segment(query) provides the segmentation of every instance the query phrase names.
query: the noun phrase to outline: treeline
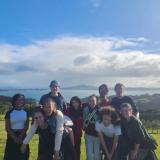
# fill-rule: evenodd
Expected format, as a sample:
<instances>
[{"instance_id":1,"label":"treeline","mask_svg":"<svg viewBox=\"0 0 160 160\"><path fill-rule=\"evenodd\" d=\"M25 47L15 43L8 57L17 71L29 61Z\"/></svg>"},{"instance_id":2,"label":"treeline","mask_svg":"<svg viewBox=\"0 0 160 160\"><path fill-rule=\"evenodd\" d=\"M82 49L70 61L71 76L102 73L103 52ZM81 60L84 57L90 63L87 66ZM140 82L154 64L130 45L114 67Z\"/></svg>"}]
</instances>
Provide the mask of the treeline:
<instances>
[{"instance_id":1,"label":"treeline","mask_svg":"<svg viewBox=\"0 0 160 160\"><path fill-rule=\"evenodd\" d=\"M12 106L11 103L12 100L11 97L5 96L0 96L0 114L5 114L11 107ZM31 116L33 111L33 110L36 105L36 100L31 98L26 98L26 102L25 107L29 112Z\"/></svg>"},{"instance_id":2,"label":"treeline","mask_svg":"<svg viewBox=\"0 0 160 160\"><path fill-rule=\"evenodd\" d=\"M135 96L131 96L135 102L139 109L140 110L141 118L147 120L160 120L160 94L156 94L152 95L144 94L146 95ZM11 107L11 97L4 96L0 96L0 114L5 114L7 110ZM30 113L32 113L33 109L36 105L36 101L35 99L27 98L25 107L29 110ZM86 100L84 99L83 99L84 101Z\"/></svg>"}]
</instances>

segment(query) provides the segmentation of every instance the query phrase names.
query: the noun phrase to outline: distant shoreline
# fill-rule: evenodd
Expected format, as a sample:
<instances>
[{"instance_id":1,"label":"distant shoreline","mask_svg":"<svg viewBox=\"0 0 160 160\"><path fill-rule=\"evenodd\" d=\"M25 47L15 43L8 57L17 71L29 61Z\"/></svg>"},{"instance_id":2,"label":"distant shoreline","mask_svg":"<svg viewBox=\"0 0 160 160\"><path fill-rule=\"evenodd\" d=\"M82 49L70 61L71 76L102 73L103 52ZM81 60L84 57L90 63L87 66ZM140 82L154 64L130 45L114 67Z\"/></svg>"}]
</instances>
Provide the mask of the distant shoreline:
<instances>
[{"instance_id":1,"label":"distant shoreline","mask_svg":"<svg viewBox=\"0 0 160 160\"><path fill-rule=\"evenodd\" d=\"M40 91L48 90L48 88L11 88L7 89L0 89L0 92L13 91L37 91L35 90ZM95 86L91 87L86 86L78 87L80 86L76 86L72 87L63 87L60 89L65 90L98 90L98 87L93 87ZM153 88L139 87L140 88L136 87L135 88L133 87L134 88L130 87L126 87L125 90L134 90L132 91L141 90L160 90L160 88ZM115 89L111 87L110 89L109 87L109 90L113 90Z\"/></svg>"}]
</instances>

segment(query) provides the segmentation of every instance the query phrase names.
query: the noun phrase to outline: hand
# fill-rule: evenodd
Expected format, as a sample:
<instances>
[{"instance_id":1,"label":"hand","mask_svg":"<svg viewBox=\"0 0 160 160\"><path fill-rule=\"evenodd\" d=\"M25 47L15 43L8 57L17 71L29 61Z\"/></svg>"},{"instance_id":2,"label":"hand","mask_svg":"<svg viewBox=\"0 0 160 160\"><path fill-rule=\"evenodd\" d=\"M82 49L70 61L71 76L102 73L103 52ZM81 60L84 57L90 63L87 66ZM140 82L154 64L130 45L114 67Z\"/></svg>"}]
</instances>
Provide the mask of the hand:
<instances>
[{"instance_id":1,"label":"hand","mask_svg":"<svg viewBox=\"0 0 160 160\"><path fill-rule=\"evenodd\" d=\"M17 144L22 144L23 141L19 138L15 137L14 140Z\"/></svg>"},{"instance_id":2,"label":"hand","mask_svg":"<svg viewBox=\"0 0 160 160\"><path fill-rule=\"evenodd\" d=\"M132 160L136 160L137 158L138 151L136 150L132 150L130 154L130 159Z\"/></svg>"},{"instance_id":3,"label":"hand","mask_svg":"<svg viewBox=\"0 0 160 160\"><path fill-rule=\"evenodd\" d=\"M112 157L111 154L107 154L107 160L111 160Z\"/></svg>"},{"instance_id":4,"label":"hand","mask_svg":"<svg viewBox=\"0 0 160 160\"><path fill-rule=\"evenodd\" d=\"M24 134L20 134L18 137L18 139L21 139L22 141Z\"/></svg>"},{"instance_id":5,"label":"hand","mask_svg":"<svg viewBox=\"0 0 160 160\"><path fill-rule=\"evenodd\" d=\"M21 133L18 137L18 138L23 139L24 136L26 132L27 131L23 129Z\"/></svg>"},{"instance_id":6,"label":"hand","mask_svg":"<svg viewBox=\"0 0 160 160\"><path fill-rule=\"evenodd\" d=\"M109 154L108 160L111 160L112 156L110 155Z\"/></svg>"},{"instance_id":7,"label":"hand","mask_svg":"<svg viewBox=\"0 0 160 160\"><path fill-rule=\"evenodd\" d=\"M59 155L59 151L55 151L53 156L53 160L59 160L60 159Z\"/></svg>"},{"instance_id":8,"label":"hand","mask_svg":"<svg viewBox=\"0 0 160 160\"><path fill-rule=\"evenodd\" d=\"M22 144L20 149L22 153L25 153L27 149L27 144Z\"/></svg>"}]
</instances>

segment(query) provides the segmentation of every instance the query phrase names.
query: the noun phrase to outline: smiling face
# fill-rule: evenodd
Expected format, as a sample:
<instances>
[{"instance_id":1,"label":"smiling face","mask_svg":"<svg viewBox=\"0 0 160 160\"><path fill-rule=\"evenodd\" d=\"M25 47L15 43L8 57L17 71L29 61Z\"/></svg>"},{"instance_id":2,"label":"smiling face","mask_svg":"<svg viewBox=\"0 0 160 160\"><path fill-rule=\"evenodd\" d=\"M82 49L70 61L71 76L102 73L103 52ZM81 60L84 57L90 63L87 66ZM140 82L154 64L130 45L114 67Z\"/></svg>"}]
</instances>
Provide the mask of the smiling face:
<instances>
[{"instance_id":1,"label":"smiling face","mask_svg":"<svg viewBox=\"0 0 160 160\"><path fill-rule=\"evenodd\" d=\"M97 104L97 97L95 96L91 96L89 99L89 104L93 109Z\"/></svg>"},{"instance_id":2,"label":"smiling face","mask_svg":"<svg viewBox=\"0 0 160 160\"><path fill-rule=\"evenodd\" d=\"M132 115L132 111L131 107L126 106L125 108L125 106L121 108L121 114L124 119L129 119Z\"/></svg>"},{"instance_id":3,"label":"smiling face","mask_svg":"<svg viewBox=\"0 0 160 160\"><path fill-rule=\"evenodd\" d=\"M43 107L44 113L45 111L46 116L50 116L53 112L54 114L56 110L56 104L55 103L51 101L47 101L44 105Z\"/></svg>"},{"instance_id":4,"label":"smiling face","mask_svg":"<svg viewBox=\"0 0 160 160\"><path fill-rule=\"evenodd\" d=\"M59 93L60 89L59 86L55 85L52 85L51 87L50 85L51 93L55 94Z\"/></svg>"},{"instance_id":5,"label":"smiling face","mask_svg":"<svg viewBox=\"0 0 160 160\"><path fill-rule=\"evenodd\" d=\"M105 125L111 124L111 119L112 121L111 115L107 114L103 114L102 119L102 123Z\"/></svg>"},{"instance_id":6,"label":"smiling face","mask_svg":"<svg viewBox=\"0 0 160 160\"><path fill-rule=\"evenodd\" d=\"M45 122L45 118L43 114L40 112L36 112L34 116L34 120L38 126L42 126Z\"/></svg>"},{"instance_id":7,"label":"smiling face","mask_svg":"<svg viewBox=\"0 0 160 160\"><path fill-rule=\"evenodd\" d=\"M15 101L15 106L18 107L22 107L24 105L25 101L24 97L20 96L22 97L18 97Z\"/></svg>"},{"instance_id":8,"label":"smiling face","mask_svg":"<svg viewBox=\"0 0 160 160\"><path fill-rule=\"evenodd\" d=\"M100 97L104 97L108 94L108 90L107 86L103 85L101 87L100 85L99 91Z\"/></svg>"}]
</instances>

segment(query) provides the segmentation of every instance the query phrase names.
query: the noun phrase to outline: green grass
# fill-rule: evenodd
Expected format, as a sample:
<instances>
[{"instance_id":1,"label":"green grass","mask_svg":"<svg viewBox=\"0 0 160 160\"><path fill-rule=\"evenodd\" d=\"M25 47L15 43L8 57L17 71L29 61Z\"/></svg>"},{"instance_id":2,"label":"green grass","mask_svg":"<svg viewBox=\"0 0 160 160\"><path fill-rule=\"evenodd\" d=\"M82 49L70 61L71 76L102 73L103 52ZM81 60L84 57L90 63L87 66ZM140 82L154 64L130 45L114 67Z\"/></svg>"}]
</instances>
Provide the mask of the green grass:
<instances>
[{"instance_id":1,"label":"green grass","mask_svg":"<svg viewBox=\"0 0 160 160\"><path fill-rule=\"evenodd\" d=\"M0 159L3 159L4 150L5 146L6 134L4 126L4 121L0 121L0 130L1 128L0 135ZM38 137L36 134L31 141L30 144L30 148L31 152L30 156L30 160L36 160L37 158L37 154L38 148L37 150L38 142ZM85 152L85 147L84 138L82 138L81 153L81 160L85 160L86 159ZM156 150L158 158L160 159L160 143L159 138L160 140L160 134L156 134L158 135L153 135L157 140L159 144L157 151Z\"/></svg>"},{"instance_id":2,"label":"green grass","mask_svg":"<svg viewBox=\"0 0 160 160\"><path fill-rule=\"evenodd\" d=\"M0 135L0 160L4 159L3 158L5 146L6 134L5 128L4 125L4 121L0 121L0 130L1 128ZM38 145L38 135L34 135L34 136L31 141L30 144L30 153L31 151L30 156L30 160L35 160L37 159ZM81 147L82 147L81 152L81 156L82 158L80 159L84 160L86 159L85 156L85 148L84 139L82 139L82 143Z\"/></svg>"}]
</instances>

